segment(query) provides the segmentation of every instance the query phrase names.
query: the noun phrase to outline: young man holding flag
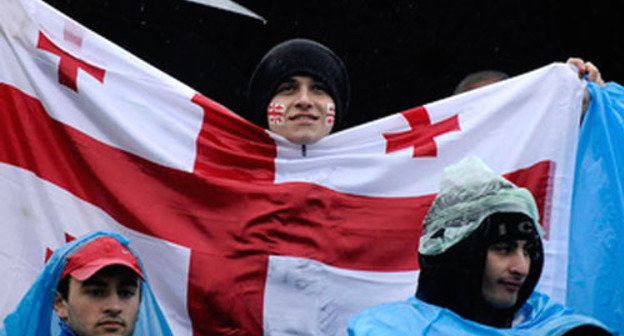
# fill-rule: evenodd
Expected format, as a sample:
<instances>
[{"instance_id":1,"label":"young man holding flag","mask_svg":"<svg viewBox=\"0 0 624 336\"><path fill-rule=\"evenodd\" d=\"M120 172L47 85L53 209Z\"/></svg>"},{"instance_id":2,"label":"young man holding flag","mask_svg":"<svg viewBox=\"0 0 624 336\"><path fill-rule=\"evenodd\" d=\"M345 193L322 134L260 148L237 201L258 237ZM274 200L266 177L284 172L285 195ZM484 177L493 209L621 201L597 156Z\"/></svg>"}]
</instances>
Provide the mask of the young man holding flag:
<instances>
[{"instance_id":1,"label":"young man holding flag","mask_svg":"<svg viewBox=\"0 0 624 336\"><path fill-rule=\"evenodd\" d=\"M343 120L348 109L350 97L350 83L345 65L335 53L325 46L317 42L305 39L293 39L281 43L269 50L256 67L249 84L248 98L251 112L249 119L258 125L264 127L294 143L302 145L302 151L305 151L305 145L317 142L329 134Z\"/></svg>"}]
</instances>

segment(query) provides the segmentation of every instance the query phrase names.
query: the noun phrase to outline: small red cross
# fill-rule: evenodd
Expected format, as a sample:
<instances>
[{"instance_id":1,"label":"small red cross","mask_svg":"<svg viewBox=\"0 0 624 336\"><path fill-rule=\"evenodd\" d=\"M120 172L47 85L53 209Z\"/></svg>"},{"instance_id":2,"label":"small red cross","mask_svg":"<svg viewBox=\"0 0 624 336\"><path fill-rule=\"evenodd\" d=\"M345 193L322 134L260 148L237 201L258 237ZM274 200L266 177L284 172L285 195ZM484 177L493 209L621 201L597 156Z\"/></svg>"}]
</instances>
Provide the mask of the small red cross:
<instances>
[{"instance_id":1,"label":"small red cross","mask_svg":"<svg viewBox=\"0 0 624 336\"><path fill-rule=\"evenodd\" d=\"M59 78L59 83L77 92L77 80L78 70L81 69L89 74L103 84L105 74L105 70L96 66L92 65L73 56L60 48L41 32L39 32L39 36L37 48L50 52L60 57L60 61L58 74Z\"/></svg>"},{"instance_id":2,"label":"small red cross","mask_svg":"<svg viewBox=\"0 0 624 336\"><path fill-rule=\"evenodd\" d=\"M46 248L45 262L47 263L47 262L50 258L54 252L55 251L49 248ZM75 237L67 233L65 233L65 242L67 243L72 241L76 239Z\"/></svg>"},{"instance_id":3,"label":"small red cross","mask_svg":"<svg viewBox=\"0 0 624 336\"><path fill-rule=\"evenodd\" d=\"M442 134L454 131L459 131L460 128L457 114L449 118L432 125L427 110L422 106L401 113L409 122L411 129L407 131L392 134L384 133L383 136L387 139L386 153L389 153L413 146L413 157L433 157L437 156L437 148L433 138Z\"/></svg>"}]
</instances>

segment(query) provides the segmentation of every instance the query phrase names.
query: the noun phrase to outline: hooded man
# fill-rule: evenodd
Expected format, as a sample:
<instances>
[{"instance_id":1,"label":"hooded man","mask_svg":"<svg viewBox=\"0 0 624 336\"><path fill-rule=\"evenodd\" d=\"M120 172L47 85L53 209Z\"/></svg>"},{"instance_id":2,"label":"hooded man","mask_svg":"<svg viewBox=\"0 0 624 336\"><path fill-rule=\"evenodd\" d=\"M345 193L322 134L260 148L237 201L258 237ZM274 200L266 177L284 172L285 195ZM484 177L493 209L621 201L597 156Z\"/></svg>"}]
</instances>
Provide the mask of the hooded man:
<instances>
[{"instance_id":1,"label":"hooded man","mask_svg":"<svg viewBox=\"0 0 624 336\"><path fill-rule=\"evenodd\" d=\"M129 241L117 233L96 232L66 244L54 253L36 281L17 306L16 310L5 318L3 328L0 332L1 336L49 336L53 335L74 336L117 335L122 336L137 335L159 335L168 336L172 334L148 284L147 278L137 255L128 246Z\"/></svg>"},{"instance_id":2,"label":"hooded man","mask_svg":"<svg viewBox=\"0 0 624 336\"><path fill-rule=\"evenodd\" d=\"M279 44L271 49L261 60L254 71L249 84L248 97L251 113L250 120L256 124L284 137L289 141L302 146L302 151L305 156L305 146L316 142L329 134L344 118L348 109L350 97L350 86L346 67L340 58L325 45L306 39L292 39Z\"/></svg>"},{"instance_id":3,"label":"hooded man","mask_svg":"<svg viewBox=\"0 0 624 336\"><path fill-rule=\"evenodd\" d=\"M531 193L526 189L518 187L493 172L480 159L468 158L444 170L439 192L424 221L424 231L420 240L419 253L420 273L416 295L406 301L380 305L369 309L349 321L349 335L596 335L609 335L604 325L594 319L577 314L534 290L542 271L544 255L537 208Z\"/></svg>"}]
</instances>

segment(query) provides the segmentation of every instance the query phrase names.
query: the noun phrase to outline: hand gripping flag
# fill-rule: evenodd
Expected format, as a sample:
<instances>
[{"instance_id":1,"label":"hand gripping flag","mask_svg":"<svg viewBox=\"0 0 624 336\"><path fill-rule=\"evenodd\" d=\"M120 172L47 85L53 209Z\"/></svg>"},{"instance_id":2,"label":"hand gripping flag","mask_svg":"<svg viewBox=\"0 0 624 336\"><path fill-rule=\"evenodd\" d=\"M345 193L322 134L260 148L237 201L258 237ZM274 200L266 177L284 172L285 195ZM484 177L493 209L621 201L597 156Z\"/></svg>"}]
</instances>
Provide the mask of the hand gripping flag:
<instances>
[{"instance_id":1,"label":"hand gripping flag","mask_svg":"<svg viewBox=\"0 0 624 336\"><path fill-rule=\"evenodd\" d=\"M404 299L414 293L418 269L417 251L422 219L435 195L442 169L468 155L478 156L497 172L532 191L539 206L542 225L546 228L546 265L540 289L560 301L565 301L571 188L583 86L572 67L558 63L479 90L415 108L329 136L307 147L307 155L278 135L263 130L86 29L38 0L4 0L0 17L0 189L3 223L0 238L0 271L6 278L0 292L0 318L9 314L45 264L45 256L69 239L97 230L116 230L129 237L141 257L157 298L174 335L345 335L347 318L373 304Z\"/></svg>"}]
</instances>

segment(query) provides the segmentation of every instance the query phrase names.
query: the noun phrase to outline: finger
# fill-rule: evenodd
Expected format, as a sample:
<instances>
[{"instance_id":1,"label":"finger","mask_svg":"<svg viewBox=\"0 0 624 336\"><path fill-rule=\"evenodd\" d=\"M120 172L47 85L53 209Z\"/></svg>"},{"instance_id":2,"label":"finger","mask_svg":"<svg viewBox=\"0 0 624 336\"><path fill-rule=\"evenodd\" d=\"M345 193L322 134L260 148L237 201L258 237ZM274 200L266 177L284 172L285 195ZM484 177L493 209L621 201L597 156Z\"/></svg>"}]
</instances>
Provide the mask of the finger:
<instances>
[{"instance_id":1,"label":"finger","mask_svg":"<svg viewBox=\"0 0 624 336\"><path fill-rule=\"evenodd\" d=\"M578 67L583 67L585 63L583 59L576 57L571 57L565 62L571 64L572 64Z\"/></svg>"},{"instance_id":2,"label":"finger","mask_svg":"<svg viewBox=\"0 0 624 336\"><path fill-rule=\"evenodd\" d=\"M579 74L579 78L580 76L581 78L586 71L585 67L585 63L581 58L571 57L567 60L567 62L565 63L574 65L577 69Z\"/></svg>"},{"instance_id":3,"label":"finger","mask_svg":"<svg viewBox=\"0 0 624 336\"><path fill-rule=\"evenodd\" d=\"M592 81L596 81L596 80L600 75L598 68L593 64L590 62L586 62L585 65L585 72L587 73L588 77L588 79Z\"/></svg>"},{"instance_id":4,"label":"finger","mask_svg":"<svg viewBox=\"0 0 624 336\"><path fill-rule=\"evenodd\" d=\"M594 64L590 62L586 62L585 65L586 72L587 74L588 80L592 81L604 87L605 83L601 76L601 74L599 70Z\"/></svg>"}]
</instances>

